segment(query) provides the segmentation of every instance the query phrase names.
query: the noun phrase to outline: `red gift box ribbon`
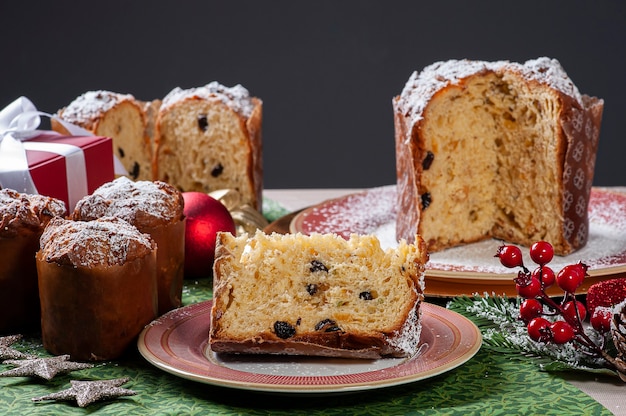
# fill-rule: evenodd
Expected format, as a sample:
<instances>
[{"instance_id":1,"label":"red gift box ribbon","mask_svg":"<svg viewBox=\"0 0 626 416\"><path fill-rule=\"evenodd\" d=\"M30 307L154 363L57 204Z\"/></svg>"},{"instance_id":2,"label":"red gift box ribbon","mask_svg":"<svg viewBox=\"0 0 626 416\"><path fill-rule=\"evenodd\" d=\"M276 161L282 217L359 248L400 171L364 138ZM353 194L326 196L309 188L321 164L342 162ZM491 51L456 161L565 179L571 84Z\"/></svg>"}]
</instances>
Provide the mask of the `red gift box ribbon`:
<instances>
[{"instance_id":1,"label":"red gift box ribbon","mask_svg":"<svg viewBox=\"0 0 626 416\"><path fill-rule=\"evenodd\" d=\"M43 151L61 155L66 158L66 174L68 189L68 201L71 207L83 196L87 194L87 179L85 159L83 150L79 147L67 144L48 142L44 143L29 141L43 132L37 129L40 123L40 115L53 118L64 126L72 136L93 136L91 132L46 113L38 111L32 102L25 97L20 97L0 111L0 183L2 187L14 189L19 192L37 194L37 190L30 174L25 150ZM115 173L126 176L127 172L115 158Z\"/></svg>"}]
</instances>

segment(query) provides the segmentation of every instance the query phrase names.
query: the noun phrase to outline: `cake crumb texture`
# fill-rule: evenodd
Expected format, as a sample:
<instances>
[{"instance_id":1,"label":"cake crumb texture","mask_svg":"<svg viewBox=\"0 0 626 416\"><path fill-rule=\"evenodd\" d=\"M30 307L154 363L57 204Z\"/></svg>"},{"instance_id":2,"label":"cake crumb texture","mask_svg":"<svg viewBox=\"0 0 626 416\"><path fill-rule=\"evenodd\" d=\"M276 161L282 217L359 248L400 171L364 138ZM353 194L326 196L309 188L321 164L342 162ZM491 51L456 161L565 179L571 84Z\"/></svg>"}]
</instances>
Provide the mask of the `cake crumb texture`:
<instances>
[{"instance_id":1,"label":"cake crumb texture","mask_svg":"<svg viewBox=\"0 0 626 416\"><path fill-rule=\"evenodd\" d=\"M291 235L266 234L258 232L250 238L246 235L238 237L223 233L219 235L214 277L214 304L212 312L211 342L214 349L244 352L266 352L325 355L342 354L340 350L370 351L379 356L406 356L416 353L420 334L419 307L423 297L423 271L427 256L420 238L415 246L402 241L396 249L382 250L376 237L353 235L347 240L335 234ZM325 347L320 351L310 346L315 344Z\"/></svg>"},{"instance_id":2,"label":"cake crumb texture","mask_svg":"<svg viewBox=\"0 0 626 416\"><path fill-rule=\"evenodd\" d=\"M567 254L585 245L589 236L587 209L592 185L603 105L602 99L582 95L557 61L549 58L540 58L521 64L504 61L492 62L457 60L436 63L412 74L400 95L394 99L398 193L397 237L409 240L416 234L422 235L431 252L492 237L527 246L540 239L551 242L557 254Z\"/></svg>"}]
</instances>

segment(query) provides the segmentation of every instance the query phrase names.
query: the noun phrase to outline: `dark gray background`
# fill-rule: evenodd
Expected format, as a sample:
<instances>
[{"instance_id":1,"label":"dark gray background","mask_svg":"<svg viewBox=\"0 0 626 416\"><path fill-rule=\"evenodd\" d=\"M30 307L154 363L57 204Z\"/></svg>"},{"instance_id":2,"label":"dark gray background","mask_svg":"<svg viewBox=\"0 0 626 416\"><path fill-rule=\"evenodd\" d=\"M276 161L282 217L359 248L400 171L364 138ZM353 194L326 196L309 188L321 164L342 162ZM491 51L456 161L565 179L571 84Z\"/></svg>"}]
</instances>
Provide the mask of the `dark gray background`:
<instances>
[{"instance_id":1,"label":"dark gray background","mask_svg":"<svg viewBox=\"0 0 626 416\"><path fill-rule=\"evenodd\" d=\"M392 97L399 94L410 74L435 61L456 58L523 61L541 56L557 58L582 92L605 99L605 109L594 185L626 185L624 125L626 113L626 2L618 1L344 1L99 1L3 1L0 7L0 107L23 95L30 97L41 111L54 112L85 91L99 89L129 93L146 100L165 96L173 87L195 87L216 80L228 86L240 83L264 101L264 163L266 188L369 187L395 183L395 168Z\"/></svg>"}]
</instances>

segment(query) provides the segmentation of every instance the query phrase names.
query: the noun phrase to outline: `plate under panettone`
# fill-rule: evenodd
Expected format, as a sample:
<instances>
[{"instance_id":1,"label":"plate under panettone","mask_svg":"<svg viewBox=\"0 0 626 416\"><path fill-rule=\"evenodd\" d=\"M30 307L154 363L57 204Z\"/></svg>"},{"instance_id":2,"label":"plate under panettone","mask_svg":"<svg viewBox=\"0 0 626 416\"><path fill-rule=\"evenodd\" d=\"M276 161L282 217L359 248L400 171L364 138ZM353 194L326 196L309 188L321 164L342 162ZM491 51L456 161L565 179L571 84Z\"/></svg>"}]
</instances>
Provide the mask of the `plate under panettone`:
<instances>
[{"instance_id":1,"label":"plate under panettone","mask_svg":"<svg viewBox=\"0 0 626 416\"><path fill-rule=\"evenodd\" d=\"M144 358L159 369L182 378L206 384L252 391L280 394L298 394L302 395L348 393L394 386L418 381L433 377L458 367L470 360L479 351L482 341L480 330L468 319L457 313L441 307L427 303L422 303L422 328L419 353L410 358L385 358L373 360L277 355L251 355L219 354L211 351L208 341L212 301L208 300L173 310L157 319L145 328L138 338L138 350Z\"/></svg>"},{"instance_id":2,"label":"plate under panettone","mask_svg":"<svg viewBox=\"0 0 626 416\"><path fill-rule=\"evenodd\" d=\"M329 200L303 210L294 216L290 223L289 231L307 234L318 232L324 233L331 232L346 236L352 233L377 235L383 247L392 247L398 243L395 238L396 198L396 185L390 185L370 189ZM513 280L518 271L504 268L494 256L502 241L490 239L483 241L432 253L426 269L426 297L449 297L487 293L517 297ZM589 241L585 247L567 256L556 256L549 265L556 272L565 265L582 261L589 266L588 272L590 276L576 292L582 295L593 283L626 274L626 194L593 187L589 205ZM564 293L556 286L546 290L549 295L558 296ZM533 264L528 255L528 249L523 249L525 263L529 268Z\"/></svg>"}]
</instances>

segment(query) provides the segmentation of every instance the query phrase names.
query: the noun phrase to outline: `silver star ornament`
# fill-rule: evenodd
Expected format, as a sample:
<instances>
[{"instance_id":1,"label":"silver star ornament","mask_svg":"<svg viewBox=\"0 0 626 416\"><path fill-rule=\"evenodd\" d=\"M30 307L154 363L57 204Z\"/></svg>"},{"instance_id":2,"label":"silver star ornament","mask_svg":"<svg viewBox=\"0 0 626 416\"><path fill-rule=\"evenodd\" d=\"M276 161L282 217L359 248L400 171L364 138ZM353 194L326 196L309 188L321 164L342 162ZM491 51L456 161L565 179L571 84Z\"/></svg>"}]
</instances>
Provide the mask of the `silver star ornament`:
<instances>
[{"instance_id":1,"label":"silver star ornament","mask_svg":"<svg viewBox=\"0 0 626 416\"><path fill-rule=\"evenodd\" d=\"M116 398L118 397L136 395L135 391L120 387L122 385L128 382L129 378L121 378L117 379L96 381L86 381L70 380L71 387L65 390L39 397L32 398L34 402L52 400L59 400L70 401L75 400L78 406L83 408L96 401Z\"/></svg>"},{"instance_id":2,"label":"silver star ornament","mask_svg":"<svg viewBox=\"0 0 626 416\"><path fill-rule=\"evenodd\" d=\"M2 363L17 366L17 367L0 373L0 377L36 377L47 380L50 380L58 374L65 374L77 370L92 368L93 364L75 362L69 361L70 355L62 355L60 356L45 358L32 358L17 360L6 360Z\"/></svg>"}]
</instances>

